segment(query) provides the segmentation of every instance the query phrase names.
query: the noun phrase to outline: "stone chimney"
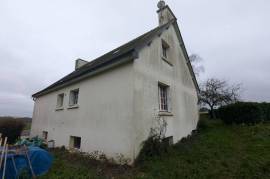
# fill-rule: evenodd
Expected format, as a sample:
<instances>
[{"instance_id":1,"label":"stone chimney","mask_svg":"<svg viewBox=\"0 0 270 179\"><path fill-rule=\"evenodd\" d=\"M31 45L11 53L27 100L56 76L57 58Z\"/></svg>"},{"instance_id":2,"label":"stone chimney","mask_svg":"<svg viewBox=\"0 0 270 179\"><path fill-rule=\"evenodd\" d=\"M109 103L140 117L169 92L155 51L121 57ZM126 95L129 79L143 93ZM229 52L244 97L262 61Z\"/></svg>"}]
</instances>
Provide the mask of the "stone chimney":
<instances>
[{"instance_id":1,"label":"stone chimney","mask_svg":"<svg viewBox=\"0 0 270 179\"><path fill-rule=\"evenodd\" d=\"M81 59L77 59L75 62L75 70L76 70L88 63L89 62Z\"/></svg>"},{"instance_id":2,"label":"stone chimney","mask_svg":"<svg viewBox=\"0 0 270 179\"><path fill-rule=\"evenodd\" d=\"M165 1L161 0L160 0L157 6L158 6L158 10L157 11L159 20L159 24L160 26L165 24L169 22L170 20L175 19L177 18L175 16L169 7L170 6L166 5Z\"/></svg>"}]
</instances>

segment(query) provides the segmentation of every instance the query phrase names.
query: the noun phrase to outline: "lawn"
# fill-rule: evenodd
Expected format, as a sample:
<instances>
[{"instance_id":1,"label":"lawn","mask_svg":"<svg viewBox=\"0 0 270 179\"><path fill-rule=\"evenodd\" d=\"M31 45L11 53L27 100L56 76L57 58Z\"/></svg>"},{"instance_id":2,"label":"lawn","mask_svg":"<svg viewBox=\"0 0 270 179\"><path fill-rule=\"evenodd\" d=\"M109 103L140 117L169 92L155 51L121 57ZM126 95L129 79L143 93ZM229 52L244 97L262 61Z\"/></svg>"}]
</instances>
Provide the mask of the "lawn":
<instances>
[{"instance_id":1,"label":"lawn","mask_svg":"<svg viewBox=\"0 0 270 179\"><path fill-rule=\"evenodd\" d=\"M270 124L261 124L254 126L226 126L220 120L212 121L204 118L204 128L191 138L183 141L170 148L169 152L157 157L151 158L139 165L132 168L125 166L119 166L102 163L91 160L87 157L83 157L77 154L70 154L66 151L56 150L52 152L55 158L53 166L49 173L41 178L130 178L164 179L177 178L253 178L261 179L266 178L270 178Z\"/></svg>"}]
</instances>

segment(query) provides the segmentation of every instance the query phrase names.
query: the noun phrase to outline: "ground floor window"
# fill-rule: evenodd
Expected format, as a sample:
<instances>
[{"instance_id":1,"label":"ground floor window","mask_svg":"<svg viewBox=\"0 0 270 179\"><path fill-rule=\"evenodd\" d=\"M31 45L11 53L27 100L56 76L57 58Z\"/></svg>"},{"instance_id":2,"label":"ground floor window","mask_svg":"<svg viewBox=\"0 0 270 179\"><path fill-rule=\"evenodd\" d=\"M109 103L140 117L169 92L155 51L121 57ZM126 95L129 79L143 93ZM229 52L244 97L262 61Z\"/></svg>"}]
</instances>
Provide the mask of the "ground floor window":
<instances>
[{"instance_id":1,"label":"ground floor window","mask_svg":"<svg viewBox=\"0 0 270 179\"><path fill-rule=\"evenodd\" d=\"M70 139L70 148L79 149L81 148L81 137L71 136Z\"/></svg>"},{"instance_id":2,"label":"ground floor window","mask_svg":"<svg viewBox=\"0 0 270 179\"><path fill-rule=\"evenodd\" d=\"M167 137L163 139L163 143L168 146L170 146L174 144L173 141L173 136L169 136L171 137Z\"/></svg>"},{"instance_id":3,"label":"ground floor window","mask_svg":"<svg viewBox=\"0 0 270 179\"><path fill-rule=\"evenodd\" d=\"M43 131L42 134L42 138L45 140L49 139L48 138L48 132L47 131Z\"/></svg>"}]
</instances>

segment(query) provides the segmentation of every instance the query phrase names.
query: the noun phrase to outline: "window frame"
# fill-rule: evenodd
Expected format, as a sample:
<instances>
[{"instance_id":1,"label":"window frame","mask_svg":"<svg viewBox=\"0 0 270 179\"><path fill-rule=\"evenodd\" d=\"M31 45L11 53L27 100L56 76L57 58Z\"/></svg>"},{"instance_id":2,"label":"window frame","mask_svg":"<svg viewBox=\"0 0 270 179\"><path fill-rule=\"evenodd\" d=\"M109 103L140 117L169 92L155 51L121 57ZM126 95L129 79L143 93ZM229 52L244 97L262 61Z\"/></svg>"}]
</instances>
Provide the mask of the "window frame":
<instances>
[{"instance_id":1,"label":"window frame","mask_svg":"<svg viewBox=\"0 0 270 179\"><path fill-rule=\"evenodd\" d=\"M174 140L173 136L168 136L170 137L165 137L162 141L165 146L172 146L174 144Z\"/></svg>"},{"instance_id":2,"label":"window frame","mask_svg":"<svg viewBox=\"0 0 270 179\"><path fill-rule=\"evenodd\" d=\"M161 54L162 58L163 58L167 60L168 58L168 51L170 47L167 42L163 39L162 38L161 42L162 56Z\"/></svg>"},{"instance_id":3,"label":"window frame","mask_svg":"<svg viewBox=\"0 0 270 179\"><path fill-rule=\"evenodd\" d=\"M162 112L169 112L169 86L161 83L158 83L158 93L159 99L158 97L159 101L159 111Z\"/></svg>"},{"instance_id":4,"label":"window frame","mask_svg":"<svg viewBox=\"0 0 270 179\"><path fill-rule=\"evenodd\" d=\"M46 142L48 139L48 131L42 131L42 137Z\"/></svg>"},{"instance_id":5,"label":"window frame","mask_svg":"<svg viewBox=\"0 0 270 179\"><path fill-rule=\"evenodd\" d=\"M64 98L65 94L63 93L59 94L57 96L57 101L56 108L59 109L63 108L64 106ZM61 98L61 106L59 102L60 101Z\"/></svg>"},{"instance_id":6,"label":"window frame","mask_svg":"<svg viewBox=\"0 0 270 179\"><path fill-rule=\"evenodd\" d=\"M70 107L74 106L78 106L79 100L79 88L76 89L72 90L71 89L69 96L69 105Z\"/></svg>"},{"instance_id":7,"label":"window frame","mask_svg":"<svg viewBox=\"0 0 270 179\"><path fill-rule=\"evenodd\" d=\"M70 136L70 148L73 149L80 150L81 149L82 139L81 137L75 136Z\"/></svg>"}]
</instances>

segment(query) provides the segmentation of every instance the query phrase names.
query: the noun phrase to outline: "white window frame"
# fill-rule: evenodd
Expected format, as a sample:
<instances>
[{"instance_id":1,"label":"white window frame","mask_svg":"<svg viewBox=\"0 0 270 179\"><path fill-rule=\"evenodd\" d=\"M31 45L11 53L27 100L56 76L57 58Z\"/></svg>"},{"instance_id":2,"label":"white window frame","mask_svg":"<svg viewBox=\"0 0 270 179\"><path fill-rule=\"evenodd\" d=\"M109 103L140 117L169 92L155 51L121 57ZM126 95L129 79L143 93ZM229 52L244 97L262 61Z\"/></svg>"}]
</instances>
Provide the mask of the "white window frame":
<instances>
[{"instance_id":1,"label":"white window frame","mask_svg":"<svg viewBox=\"0 0 270 179\"><path fill-rule=\"evenodd\" d=\"M79 97L79 89L75 89L70 91L69 100L69 106L77 106L78 105Z\"/></svg>"},{"instance_id":2,"label":"white window frame","mask_svg":"<svg viewBox=\"0 0 270 179\"><path fill-rule=\"evenodd\" d=\"M64 93L60 93L62 94L58 94L57 97L57 103L56 107L58 108L62 108L64 105Z\"/></svg>"},{"instance_id":3,"label":"white window frame","mask_svg":"<svg viewBox=\"0 0 270 179\"><path fill-rule=\"evenodd\" d=\"M165 85L161 83L158 84L159 98L159 111L162 112L169 112L169 86L167 85Z\"/></svg>"}]
</instances>

